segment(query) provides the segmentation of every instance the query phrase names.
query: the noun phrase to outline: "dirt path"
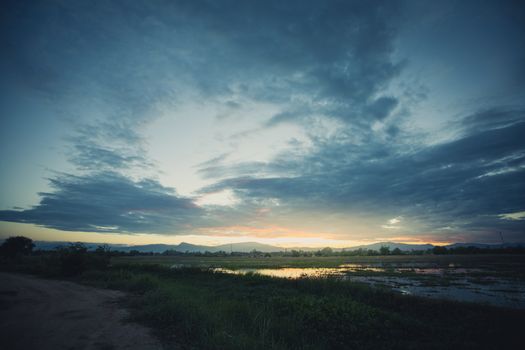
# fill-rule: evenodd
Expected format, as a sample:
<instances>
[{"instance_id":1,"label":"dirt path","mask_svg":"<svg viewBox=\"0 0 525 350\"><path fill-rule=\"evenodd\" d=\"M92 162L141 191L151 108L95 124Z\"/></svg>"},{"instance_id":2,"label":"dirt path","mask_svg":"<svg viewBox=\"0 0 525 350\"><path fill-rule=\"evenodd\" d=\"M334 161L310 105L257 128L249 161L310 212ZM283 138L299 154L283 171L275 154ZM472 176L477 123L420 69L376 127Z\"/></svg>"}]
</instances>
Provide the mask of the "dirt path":
<instances>
[{"instance_id":1,"label":"dirt path","mask_svg":"<svg viewBox=\"0 0 525 350\"><path fill-rule=\"evenodd\" d=\"M51 349L55 350L66 349L98 349L102 350L133 349L161 349L159 342L152 336L147 328L125 321L128 312L118 305L118 299L125 295L121 292L88 287L65 281L46 280L23 275L0 273L0 348L5 349Z\"/></svg>"}]
</instances>

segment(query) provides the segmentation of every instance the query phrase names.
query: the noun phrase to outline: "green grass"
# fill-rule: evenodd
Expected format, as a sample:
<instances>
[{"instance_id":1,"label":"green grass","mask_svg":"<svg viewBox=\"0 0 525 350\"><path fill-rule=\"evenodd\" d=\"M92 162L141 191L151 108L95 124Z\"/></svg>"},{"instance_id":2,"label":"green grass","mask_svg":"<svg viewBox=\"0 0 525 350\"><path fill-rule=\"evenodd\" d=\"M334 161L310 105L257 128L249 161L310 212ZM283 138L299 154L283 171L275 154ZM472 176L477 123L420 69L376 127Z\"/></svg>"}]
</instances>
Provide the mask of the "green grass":
<instances>
[{"instance_id":1,"label":"green grass","mask_svg":"<svg viewBox=\"0 0 525 350\"><path fill-rule=\"evenodd\" d=\"M254 258L245 256L211 257L187 256L133 256L131 257L117 257L112 260L113 263L145 264L157 264L170 266L175 264L184 265L190 267L201 267L205 268L214 267L220 267L232 269L245 268L267 268L290 267L336 267L346 262L349 258L341 257L296 257L298 258L274 256L276 257L260 257Z\"/></svg>"},{"instance_id":2,"label":"green grass","mask_svg":"<svg viewBox=\"0 0 525 350\"><path fill-rule=\"evenodd\" d=\"M218 274L198 269L172 270L158 266L146 265L114 266L110 271L85 273L81 280L100 286L133 292L135 296L130 302L134 319L147 324L158 330L164 339L171 340L188 348L209 349L334 349L343 348L366 349L393 349L495 348L501 346L508 348L518 337L525 312L478 305L431 300L393 294L386 291L346 282L326 279L285 280L253 275L242 276Z\"/></svg>"},{"instance_id":3,"label":"green grass","mask_svg":"<svg viewBox=\"0 0 525 350\"><path fill-rule=\"evenodd\" d=\"M410 266L417 264L428 264L438 267L446 267L450 264L468 268L488 268L500 271L507 271L513 274L519 273L525 265L525 255L412 255L390 256L364 256L290 257L277 256L267 257L232 256L221 257L189 256L182 255L180 256L143 256L113 257L112 262L116 264L120 263L139 264L157 264L170 266L175 264L193 267L220 267L233 269L246 268L314 267L337 267L343 264L379 264L385 267L393 265L406 264Z\"/></svg>"},{"instance_id":4,"label":"green grass","mask_svg":"<svg viewBox=\"0 0 525 350\"><path fill-rule=\"evenodd\" d=\"M120 258L115 260L110 268L102 270L89 270L72 279L82 283L129 292L124 302L130 309L132 319L150 326L158 333L168 347L191 349L464 349L505 349L520 348L522 327L525 311L504 309L482 305L419 298L394 294L389 291L348 282L329 279L277 279L256 275L226 275L199 268L171 269L165 266L155 265L151 260L146 264L137 263L140 259L131 264ZM12 266L21 271L58 276L51 260L44 257L31 257ZM232 264L253 263L257 260L225 258ZM336 259L321 258L324 263L334 263ZM298 258L297 263L302 264L314 262ZM289 264L290 260L273 260L273 264L285 261Z\"/></svg>"}]
</instances>

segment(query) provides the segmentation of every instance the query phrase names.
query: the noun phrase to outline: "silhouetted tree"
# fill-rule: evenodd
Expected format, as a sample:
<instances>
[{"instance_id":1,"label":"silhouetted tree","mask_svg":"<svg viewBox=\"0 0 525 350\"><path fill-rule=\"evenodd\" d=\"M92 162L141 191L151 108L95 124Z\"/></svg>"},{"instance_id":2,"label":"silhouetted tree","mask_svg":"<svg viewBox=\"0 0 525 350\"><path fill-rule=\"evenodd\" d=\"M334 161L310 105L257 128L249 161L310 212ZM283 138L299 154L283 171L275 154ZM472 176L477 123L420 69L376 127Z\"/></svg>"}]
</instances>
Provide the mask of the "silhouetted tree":
<instances>
[{"instance_id":1,"label":"silhouetted tree","mask_svg":"<svg viewBox=\"0 0 525 350\"><path fill-rule=\"evenodd\" d=\"M401 255L403 254L401 250L397 247L392 251L392 253L390 254L395 255Z\"/></svg>"},{"instance_id":2,"label":"silhouetted tree","mask_svg":"<svg viewBox=\"0 0 525 350\"><path fill-rule=\"evenodd\" d=\"M70 243L67 247L63 247L58 250L59 257L60 261L60 267L63 274L70 276L79 274L85 271L86 267L87 255L87 249L85 245L81 243Z\"/></svg>"},{"instance_id":3,"label":"silhouetted tree","mask_svg":"<svg viewBox=\"0 0 525 350\"><path fill-rule=\"evenodd\" d=\"M375 250L369 249L368 249L366 254L369 256L374 256L379 255L379 252Z\"/></svg>"},{"instance_id":4,"label":"silhouetted tree","mask_svg":"<svg viewBox=\"0 0 525 350\"><path fill-rule=\"evenodd\" d=\"M300 257L301 255L300 251L296 250L292 250L291 252L291 256L294 257Z\"/></svg>"},{"instance_id":5,"label":"silhouetted tree","mask_svg":"<svg viewBox=\"0 0 525 350\"><path fill-rule=\"evenodd\" d=\"M35 245L31 239L23 236L18 236L14 237L8 237L0 247L0 254L10 257L14 257L20 255L27 255L31 253Z\"/></svg>"},{"instance_id":6,"label":"silhouetted tree","mask_svg":"<svg viewBox=\"0 0 525 350\"><path fill-rule=\"evenodd\" d=\"M107 244L104 244L100 245L96 248L95 253L102 256L111 255L111 247Z\"/></svg>"},{"instance_id":7,"label":"silhouetted tree","mask_svg":"<svg viewBox=\"0 0 525 350\"><path fill-rule=\"evenodd\" d=\"M439 246L435 246L432 250L433 254L434 254L438 255L447 254L448 251L446 247Z\"/></svg>"},{"instance_id":8,"label":"silhouetted tree","mask_svg":"<svg viewBox=\"0 0 525 350\"><path fill-rule=\"evenodd\" d=\"M390 253L390 248L387 246L381 246L380 250L379 251L380 254L383 255L389 255Z\"/></svg>"},{"instance_id":9,"label":"silhouetted tree","mask_svg":"<svg viewBox=\"0 0 525 350\"><path fill-rule=\"evenodd\" d=\"M323 256L329 256L333 254L333 250L329 247L326 247L322 249L321 252Z\"/></svg>"},{"instance_id":10,"label":"silhouetted tree","mask_svg":"<svg viewBox=\"0 0 525 350\"><path fill-rule=\"evenodd\" d=\"M93 255L88 261L88 265L92 268L101 270L105 269L109 266L112 253L111 248L108 244L104 244L98 246Z\"/></svg>"}]
</instances>

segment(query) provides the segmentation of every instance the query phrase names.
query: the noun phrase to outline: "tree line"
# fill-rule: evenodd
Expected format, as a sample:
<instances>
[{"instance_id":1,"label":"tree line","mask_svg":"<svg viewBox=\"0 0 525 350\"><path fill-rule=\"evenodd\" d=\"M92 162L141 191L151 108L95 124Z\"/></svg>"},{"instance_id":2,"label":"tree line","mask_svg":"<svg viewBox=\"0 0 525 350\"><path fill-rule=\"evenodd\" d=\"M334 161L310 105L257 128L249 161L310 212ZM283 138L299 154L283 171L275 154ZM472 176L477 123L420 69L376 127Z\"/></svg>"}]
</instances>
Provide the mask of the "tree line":
<instances>
[{"instance_id":1,"label":"tree line","mask_svg":"<svg viewBox=\"0 0 525 350\"><path fill-rule=\"evenodd\" d=\"M437 246L427 250L412 250L408 251L397 248L391 249L387 246L383 246L378 250L361 248L353 250L335 250L329 247L314 251L296 250L288 250L277 252L262 252L255 250L248 252L227 252L223 251L213 252L198 252L167 250L161 253L147 252L132 250L128 252L113 250L106 244L99 245L94 251L88 252L88 248L83 243L71 243L66 246L60 246L51 251L34 250L35 246L31 239L23 236L8 237L0 246L0 257L10 259L28 255L44 255L55 254L65 266L69 264L77 266L85 265L89 261L100 265L109 264L109 259L114 256L182 256L215 257L237 256L261 258L278 257L319 257L342 256L382 256L415 255L492 254L525 254L525 247L505 247L483 248L473 246L449 247Z\"/></svg>"}]
</instances>

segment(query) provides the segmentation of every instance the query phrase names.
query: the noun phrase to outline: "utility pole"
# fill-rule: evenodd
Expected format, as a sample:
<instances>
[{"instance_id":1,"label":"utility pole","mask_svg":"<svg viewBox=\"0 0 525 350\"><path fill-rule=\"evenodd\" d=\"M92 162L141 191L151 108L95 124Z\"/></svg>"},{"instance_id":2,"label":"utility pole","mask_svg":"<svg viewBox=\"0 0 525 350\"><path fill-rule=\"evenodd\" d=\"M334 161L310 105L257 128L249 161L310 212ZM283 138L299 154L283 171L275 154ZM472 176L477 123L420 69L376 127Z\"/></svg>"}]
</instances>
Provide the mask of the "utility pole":
<instances>
[{"instance_id":1,"label":"utility pole","mask_svg":"<svg viewBox=\"0 0 525 350\"><path fill-rule=\"evenodd\" d=\"M503 245L504 245L504 241L503 236L501 230L499 233L502 244Z\"/></svg>"}]
</instances>

